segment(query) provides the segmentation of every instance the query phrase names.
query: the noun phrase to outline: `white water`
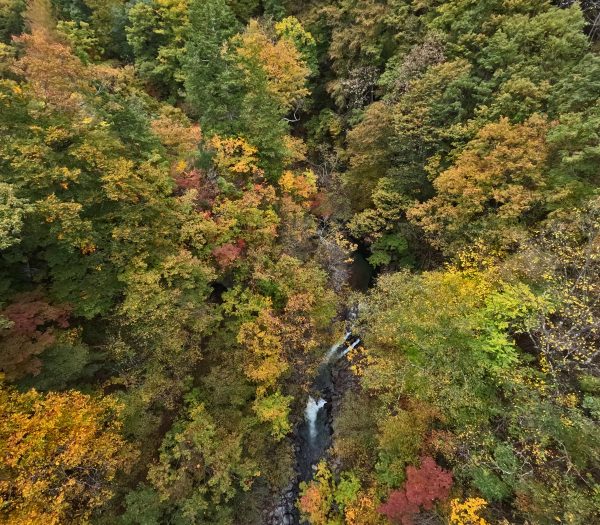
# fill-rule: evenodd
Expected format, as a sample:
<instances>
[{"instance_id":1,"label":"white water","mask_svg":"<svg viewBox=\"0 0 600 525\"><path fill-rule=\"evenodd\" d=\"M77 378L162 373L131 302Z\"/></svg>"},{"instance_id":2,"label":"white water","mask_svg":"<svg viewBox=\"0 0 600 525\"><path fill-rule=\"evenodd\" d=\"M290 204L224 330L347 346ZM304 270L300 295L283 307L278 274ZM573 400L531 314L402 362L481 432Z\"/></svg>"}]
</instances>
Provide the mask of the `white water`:
<instances>
[{"instance_id":1,"label":"white water","mask_svg":"<svg viewBox=\"0 0 600 525\"><path fill-rule=\"evenodd\" d=\"M337 354L340 348L347 340L350 337L351 333L350 331L347 331L344 336L333 345L328 351L325 356L324 362L327 363Z\"/></svg>"},{"instance_id":2,"label":"white water","mask_svg":"<svg viewBox=\"0 0 600 525\"><path fill-rule=\"evenodd\" d=\"M312 441L316 436L316 423L318 412L326 405L326 401L322 399L316 400L310 395L305 409L305 417L307 421L309 430L309 436Z\"/></svg>"},{"instance_id":3,"label":"white water","mask_svg":"<svg viewBox=\"0 0 600 525\"><path fill-rule=\"evenodd\" d=\"M319 411L326 405L326 401L320 398L316 399L309 395L305 410L305 417L308 427L310 440L313 441L316 437L317 432L316 427L316 423ZM360 343L360 339L355 340L352 344L345 346L345 344L351 335L351 331L347 331L344 336L329 349L324 358L325 367L335 358L336 360L346 355Z\"/></svg>"},{"instance_id":4,"label":"white water","mask_svg":"<svg viewBox=\"0 0 600 525\"><path fill-rule=\"evenodd\" d=\"M350 345L346 348L345 348L341 354L341 356L345 356L346 355L359 344L361 340L359 339L358 339L355 341Z\"/></svg>"}]
</instances>

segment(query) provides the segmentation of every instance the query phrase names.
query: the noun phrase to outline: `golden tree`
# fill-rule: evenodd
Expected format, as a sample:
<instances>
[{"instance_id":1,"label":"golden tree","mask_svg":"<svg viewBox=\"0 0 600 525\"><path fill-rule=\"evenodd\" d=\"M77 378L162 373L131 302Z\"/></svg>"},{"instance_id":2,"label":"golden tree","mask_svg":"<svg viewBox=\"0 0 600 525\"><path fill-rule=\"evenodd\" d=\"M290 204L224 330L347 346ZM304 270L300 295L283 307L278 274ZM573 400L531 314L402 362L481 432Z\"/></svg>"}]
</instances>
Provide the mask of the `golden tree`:
<instances>
[{"instance_id":1,"label":"golden tree","mask_svg":"<svg viewBox=\"0 0 600 525\"><path fill-rule=\"evenodd\" d=\"M118 471L130 464L135 454L120 434L121 426L118 418L121 408L114 398L108 397L97 399L76 391L42 394L34 390L22 393L0 384L0 523L16 525L29 525L69 523L86 523L95 508L105 503L112 495L111 483Z\"/></svg>"}]
</instances>

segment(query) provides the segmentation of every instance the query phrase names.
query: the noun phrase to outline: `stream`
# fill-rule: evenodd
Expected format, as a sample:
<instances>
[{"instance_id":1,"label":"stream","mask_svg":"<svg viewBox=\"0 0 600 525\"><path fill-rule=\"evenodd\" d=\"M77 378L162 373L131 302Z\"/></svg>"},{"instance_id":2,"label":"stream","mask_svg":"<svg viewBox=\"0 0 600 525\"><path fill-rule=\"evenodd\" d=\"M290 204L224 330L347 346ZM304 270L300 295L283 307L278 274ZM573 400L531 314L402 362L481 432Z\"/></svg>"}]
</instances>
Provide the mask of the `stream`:
<instances>
[{"instance_id":1,"label":"stream","mask_svg":"<svg viewBox=\"0 0 600 525\"><path fill-rule=\"evenodd\" d=\"M306 405L304 413L304 420L298 429L298 443L297 462L300 481L307 481L312 478L313 468L324 456L331 444L332 433L332 402L336 387L332 373L335 366L349 351L360 343L360 339L356 338L350 343L352 336L351 331L347 331L344 337L331 347L324 357L312 386Z\"/></svg>"},{"instance_id":2,"label":"stream","mask_svg":"<svg viewBox=\"0 0 600 525\"><path fill-rule=\"evenodd\" d=\"M332 412L335 398L340 399L343 393L343 388L338 384L342 371L342 365L348 352L360 344L360 339L352 334L352 326L356 316L356 309L351 309L346 317L346 332L324 355L316 376L312 384L305 406L303 419L296 429L294 437L296 456L296 478L286 489L280 497L278 504L270 514L267 521L268 525L297 525L301 523L299 513L295 506L299 493L299 482L312 480L315 466L321 459L325 458L332 441L333 429L333 417Z\"/></svg>"},{"instance_id":3,"label":"stream","mask_svg":"<svg viewBox=\"0 0 600 525\"><path fill-rule=\"evenodd\" d=\"M321 459L332 459L328 456L333 436L334 417L338 411L344 394L352 382L352 376L346 356L351 350L359 345L361 340L353 331L358 312L358 304L346 309L345 317L345 331L334 345L324 352L322 359L305 401L303 417L294 430L293 439L296 463L294 477L276 499L274 507L265 513L264 525L301 525L300 513L296 507L296 502L299 496L299 485L312 479L315 467ZM366 254L360 248L355 254L348 268L347 283L351 290L366 292L374 282L375 272L366 260Z\"/></svg>"}]
</instances>

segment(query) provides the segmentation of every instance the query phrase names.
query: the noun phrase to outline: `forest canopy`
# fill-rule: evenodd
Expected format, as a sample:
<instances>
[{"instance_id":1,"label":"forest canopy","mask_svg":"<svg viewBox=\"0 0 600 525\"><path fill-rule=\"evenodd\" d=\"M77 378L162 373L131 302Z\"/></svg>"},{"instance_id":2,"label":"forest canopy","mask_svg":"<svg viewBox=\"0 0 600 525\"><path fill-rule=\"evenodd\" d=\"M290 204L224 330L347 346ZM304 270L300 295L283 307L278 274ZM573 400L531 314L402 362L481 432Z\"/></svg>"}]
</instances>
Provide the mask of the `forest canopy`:
<instances>
[{"instance_id":1,"label":"forest canopy","mask_svg":"<svg viewBox=\"0 0 600 525\"><path fill-rule=\"evenodd\" d=\"M600 522L600 6L595 0L310 0L0 0L0 523L15 525L61 524L128 525L386 525L591 524ZM304 477L303 468L310 401L325 422L327 445ZM316 391L325 369L331 385Z\"/></svg>"}]
</instances>

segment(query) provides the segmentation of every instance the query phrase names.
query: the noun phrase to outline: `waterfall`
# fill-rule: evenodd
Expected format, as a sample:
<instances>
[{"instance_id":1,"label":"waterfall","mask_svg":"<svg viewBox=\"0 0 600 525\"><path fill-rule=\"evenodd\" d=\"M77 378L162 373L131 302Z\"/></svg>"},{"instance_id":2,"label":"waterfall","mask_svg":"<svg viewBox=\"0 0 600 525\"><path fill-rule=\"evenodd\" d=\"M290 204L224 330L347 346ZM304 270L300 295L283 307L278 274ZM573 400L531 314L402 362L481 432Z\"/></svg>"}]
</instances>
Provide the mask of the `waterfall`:
<instances>
[{"instance_id":1,"label":"waterfall","mask_svg":"<svg viewBox=\"0 0 600 525\"><path fill-rule=\"evenodd\" d=\"M345 356L347 354L353 349L361 342L360 338L359 338L346 348L345 348L341 354L341 356Z\"/></svg>"},{"instance_id":2,"label":"waterfall","mask_svg":"<svg viewBox=\"0 0 600 525\"><path fill-rule=\"evenodd\" d=\"M325 356L324 361L325 363L329 363L329 362L338 352L340 348L347 340L351 335L351 331L347 331L344 336L333 345L328 351Z\"/></svg>"},{"instance_id":3,"label":"waterfall","mask_svg":"<svg viewBox=\"0 0 600 525\"><path fill-rule=\"evenodd\" d=\"M298 426L295 434L296 466L295 471L297 475L291 488L283 494L280 508L285 516L276 515L267 525L296 525L301 523L298 511L293 502L299 496L299 483L309 481L314 478L316 465L324 458L328 457L328 451L332 445L334 428L333 421L346 388L352 385L350 363L344 357L361 342L353 332L353 326L357 320L358 307L354 306L347 311L345 322L345 333L341 333L338 341L329 348L322 350L322 360L318 366L310 388L304 411L304 419Z\"/></svg>"},{"instance_id":4,"label":"waterfall","mask_svg":"<svg viewBox=\"0 0 600 525\"><path fill-rule=\"evenodd\" d=\"M310 390L311 395L307 399L304 412L304 424L299 427L302 439L297 452L298 468L301 480L306 481L312 478L314 471L314 467L325 455L331 444L333 431L331 418L334 414L324 413L323 408L333 406L336 399L336 386L335 382L340 380L340 376L347 373L349 362L339 367L339 361L360 344L361 340L352 333L353 324L356 317L357 308L353 307L348 314L345 325L345 331L336 343L324 352L322 361L319 365Z\"/></svg>"},{"instance_id":5,"label":"waterfall","mask_svg":"<svg viewBox=\"0 0 600 525\"><path fill-rule=\"evenodd\" d=\"M324 399L320 399L316 400L310 395L305 409L305 417L308 424L309 434L310 439L314 440L316 436L316 423L318 412L325 406L326 402Z\"/></svg>"}]
</instances>

